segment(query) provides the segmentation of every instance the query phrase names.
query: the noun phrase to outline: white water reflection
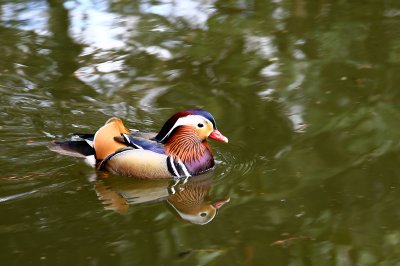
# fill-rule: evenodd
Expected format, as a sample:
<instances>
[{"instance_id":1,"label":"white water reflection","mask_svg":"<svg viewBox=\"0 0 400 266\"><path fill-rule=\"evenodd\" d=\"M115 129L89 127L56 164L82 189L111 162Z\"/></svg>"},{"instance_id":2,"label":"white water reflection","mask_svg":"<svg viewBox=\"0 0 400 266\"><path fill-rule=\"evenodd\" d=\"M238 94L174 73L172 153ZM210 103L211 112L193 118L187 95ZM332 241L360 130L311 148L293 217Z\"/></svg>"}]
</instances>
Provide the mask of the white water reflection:
<instances>
[{"instance_id":1,"label":"white water reflection","mask_svg":"<svg viewBox=\"0 0 400 266\"><path fill-rule=\"evenodd\" d=\"M304 115L304 106L298 104L294 104L294 105L289 106L290 112L288 116L288 117L292 123L293 129L295 132L299 133L303 133L306 128L306 125L303 117Z\"/></svg>"},{"instance_id":2,"label":"white water reflection","mask_svg":"<svg viewBox=\"0 0 400 266\"><path fill-rule=\"evenodd\" d=\"M250 35L245 37L246 44L245 45L245 52L256 52L260 56L265 59L269 59L272 57L274 57L277 52L276 46L274 45L273 41L274 41L272 36L252 36Z\"/></svg>"},{"instance_id":3,"label":"white water reflection","mask_svg":"<svg viewBox=\"0 0 400 266\"><path fill-rule=\"evenodd\" d=\"M172 54L170 51L159 46L150 46L142 49L140 50L143 50L147 52L148 54L153 55L160 59L161 60L169 60L173 58Z\"/></svg>"},{"instance_id":4,"label":"white water reflection","mask_svg":"<svg viewBox=\"0 0 400 266\"><path fill-rule=\"evenodd\" d=\"M193 27L198 28L206 29L208 19L215 11L214 5L215 1L213 0L204 0L200 1L192 0L183 1L177 0L163 0L158 2L160 4L148 3L143 3L141 6L141 11L144 13L148 13L157 14L171 20L182 19L186 22Z\"/></svg>"},{"instance_id":5,"label":"white water reflection","mask_svg":"<svg viewBox=\"0 0 400 266\"><path fill-rule=\"evenodd\" d=\"M265 77L268 78L277 76L282 74L280 70L279 71L280 67L279 64L275 62L267 66L262 69L261 68L260 74Z\"/></svg>"},{"instance_id":6,"label":"white water reflection","mask_svg":"<svg viewBox=\"0 0 400 266\"><path fill-rule=\"evenodd\" d=\"M74 38L80 42L98 48L105 50L114 49L122 49L126 48L129 41L128 37L134 35L134 31L137 27L136 26L139 17L134 16L124 16L110 12L107 1L85 1L83 0L75 2L75 6L69 5L70 9L71 25L71 32Z\"/></svg>"},{"instance_id":7,"label":"white water reflection","mask_svg":"<svg viewBox=\"0 0 400 266\"><path fill-rule=\"evenodd\" d=\"M64 8L69 11L70 27L70 33L77 43L83 43L96 49L110 50L111 49L127 49L138 46L138 43L132 43L131 38L137 34L139 16L133 15L123 15L110 11L110 2L101 0L95 1L78 0L74 1L67 1L60 7L54 8ZM155 4L146 2L138 4L140 14L146 13L160 15L174 22L177 20L182 20L193 28L197 28L206 29L208 20L211 15L215 13L214 0L192 1L193 0L181 1L170 1L164 0ZM1 6L1 24L19 28L23 30L33 31L40 35L50 35L51 33L48 27L49 11L51 9L46 1L32 1L23 4L17 3L7 3ZM151 46L143 49L151 54L157 54L161 58L168 59L171 57L166 50L155 46ZM151 29L157 31L165 31L168 29L162 28Z\"/></svg>"},{"instance_id":8,"label":"white water reflection","mask_svg":"<svg viewBox=\"0 0 400 266\"><path fill-rule=\"evenodd\" d=\"M48 8L45 1L33 1L26 3L7 3L0 5L0 23L6 26L19 28L23 30L32 31L38 34L45 35L49 34L48 25Z\"/></svg>"}]
</instances>

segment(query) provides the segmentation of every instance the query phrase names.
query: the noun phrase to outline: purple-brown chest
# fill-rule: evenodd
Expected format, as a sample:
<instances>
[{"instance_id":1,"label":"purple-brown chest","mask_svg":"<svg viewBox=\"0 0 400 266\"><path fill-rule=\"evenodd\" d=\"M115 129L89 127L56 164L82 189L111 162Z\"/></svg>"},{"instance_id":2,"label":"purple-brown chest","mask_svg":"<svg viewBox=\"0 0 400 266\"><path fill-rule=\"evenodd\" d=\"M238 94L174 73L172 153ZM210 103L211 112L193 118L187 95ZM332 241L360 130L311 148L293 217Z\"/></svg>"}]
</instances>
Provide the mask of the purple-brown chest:
<instances>
[{"instance_id":1,"label":"purple-brown chest","mask_svg":"<svg viewBox=\"0 0 400 266\"><path fill-rule=\"evenodd\" d=\"M203 154L199 157L190 161L183 161L183 162L186 166L189 172L194 175L200 174L214 167L214 160L211 151L208 149L206 149Z\"/></svg>"}]
</instances>

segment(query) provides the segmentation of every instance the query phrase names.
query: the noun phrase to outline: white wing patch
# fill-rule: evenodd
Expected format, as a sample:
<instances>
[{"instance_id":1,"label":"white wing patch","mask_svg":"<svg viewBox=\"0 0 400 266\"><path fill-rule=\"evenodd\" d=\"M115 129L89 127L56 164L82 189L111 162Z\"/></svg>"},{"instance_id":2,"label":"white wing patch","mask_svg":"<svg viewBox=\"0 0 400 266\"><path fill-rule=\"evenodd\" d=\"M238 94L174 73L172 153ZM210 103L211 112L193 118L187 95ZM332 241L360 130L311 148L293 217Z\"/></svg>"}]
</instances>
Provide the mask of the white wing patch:
<instances>
[{"instance_id":1,"label":"white wing patch","mask_svg":"<svg viewBox=\"0 0 400 266\"><path fill-rule=\"evenodd\" d=\"M131 142L128 134L122 134L126 142L128 143L137 149L139 149L143 150L143 148L135 143Z\"/></svg>"},{"instance_id":2,"label":"white wing patch","mask_svg":"<svg viewBox=\"0 0 400 266\"><path fill-rule=\"evenodd\" d=\"M90 156L86 156L85 159L85 164L86 162L89 166L94 167L95 167L96 163L96 160L94 155L88 155Z\"/></svg>"},{"instance_id":3,"label":"white wing patch","mask_svg":"<svg viewBox=\"0 0 400 266\"><path fill-rule=\"evenodd\" d=\"M93 141L88 139L84 139L86 143L92 147L93 149L94 145L93 147Z\"/></svg>"}]
</instances>

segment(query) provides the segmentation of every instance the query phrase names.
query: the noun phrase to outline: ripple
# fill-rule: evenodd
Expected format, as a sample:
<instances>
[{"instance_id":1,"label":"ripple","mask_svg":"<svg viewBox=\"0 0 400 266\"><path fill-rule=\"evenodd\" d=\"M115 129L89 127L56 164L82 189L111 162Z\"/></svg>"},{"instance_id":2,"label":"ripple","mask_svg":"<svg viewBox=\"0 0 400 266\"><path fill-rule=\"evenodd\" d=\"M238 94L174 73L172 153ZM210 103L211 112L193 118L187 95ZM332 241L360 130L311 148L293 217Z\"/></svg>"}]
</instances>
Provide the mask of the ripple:
<instances>
[{"instance_id":1,"label":"ripple","mask_svg":"<svg viewBox=\"0 0 400 266\"><path fill-rule=\"evenodd\" d=\"M243 175L246 175L253 169L256 162L256 159L252 159L251 161L248 161L240 163L236 165L235 165L234 169L235 169L240 173Z\"/></svg>"},{"instance_id":2,"label":"ripple","mask_svg":"<svg viewBox=\"0 0 400 266\"><path fill-rule=\"evenodd\" d=\"M258 159L256 155L250 158L243 158L242 154L246 154L245 148L239 145L231 145L228 151L224 151L222 152L218 150L215 151L217 158L221 158L221 160L216 160L218 167L223 170L217 169L218 175L216 179L221 180L225 178L226 176L230 176L234 175L234 178L240 178L251 173L254 169L257 163Z\"/></svg>"},{"instance_id":3,"label":"ripple","mask_svg":"<svg viewBox=\"0 0 400 266\"><path fill-rule=\"evenodd\" d=\"M52 171L44 173L31 173L26 175L5 177L1 177L0 180L1 187L0 192L0 203L4 203L7 202L12 203L19 200L29 200L33 198L37 198L42 196L45 194L49 194L56 193L61 190L65 190L65 188L69 186L77 180L74 179L66 180L58 178L54 179Z\"/></svg>"},{"instance_id":4,"label":"ripple","mask_svg":"<svg viewBox=\"0 0 400 266\"><path fill-rule=\"evenodd\" d=\"M34 191L30 191L16 194L8 196L0 197L0 202L3 202L19 198L24 197L28 195L34 194L35 193L39 191L37 190L32 190Z\"/></svg>"}]
</instances>

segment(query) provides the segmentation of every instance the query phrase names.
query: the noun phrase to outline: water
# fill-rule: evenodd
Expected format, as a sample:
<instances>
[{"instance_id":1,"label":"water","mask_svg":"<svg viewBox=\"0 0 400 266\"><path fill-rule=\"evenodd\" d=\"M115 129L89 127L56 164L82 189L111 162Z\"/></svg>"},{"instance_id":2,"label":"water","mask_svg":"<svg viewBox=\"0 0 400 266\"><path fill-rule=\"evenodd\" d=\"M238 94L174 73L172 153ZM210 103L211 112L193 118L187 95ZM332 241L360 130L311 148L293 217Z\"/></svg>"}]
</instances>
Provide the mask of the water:
<instances>
[{"instance_id":1,"label":"water","mask_svg":"<svg viewBox=\"0 0 400 266\"><path fill-rule=\"evenodd\" d=\"M0 137L0 214L1 265L325 265L400 265L399 198L400 128L400 4L396 1L321 1L313 0L251 1L24 1L0 2ZM138 181L116 176L105 178L77 159L54 154L47 149L48 141L68 139L73 132L93 132L111 116L119 116L131 127L156 131L173 112L194 107L203 107L213 114L221 132L229 138L229 144L210 142L218 163L213 174L176 184L172 181ZM193 193L198 204L182 211L178 195ZM211 207L219 202L222 206L216 211Z\"/></svg>"}]
</instances>

